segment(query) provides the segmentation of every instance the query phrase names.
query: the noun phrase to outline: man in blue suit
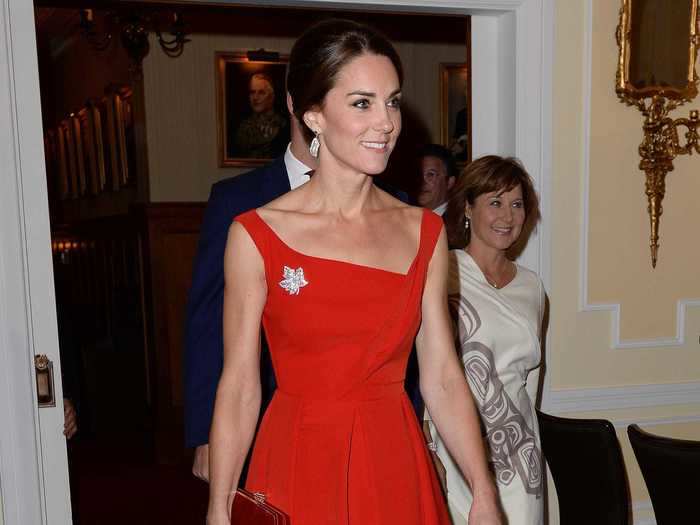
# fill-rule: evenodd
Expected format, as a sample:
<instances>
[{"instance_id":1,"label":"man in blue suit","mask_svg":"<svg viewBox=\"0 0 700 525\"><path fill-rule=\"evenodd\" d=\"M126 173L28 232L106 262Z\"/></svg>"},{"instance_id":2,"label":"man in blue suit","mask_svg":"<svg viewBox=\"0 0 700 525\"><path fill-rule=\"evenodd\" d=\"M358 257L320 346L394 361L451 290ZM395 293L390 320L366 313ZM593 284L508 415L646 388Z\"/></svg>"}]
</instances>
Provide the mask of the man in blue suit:
<instances>
[{"instance_id":1,"label":"man in blue suit","mask_svg":"<svg viewBox=\"0 0 700 525\"><path fill-rule=\"evenodd\" d=\"M185 343L184 383L185 393L185 446L195 448L192 474L208 482L209 473L208 456L208 443L216 390L223 363L223 301L224 279L223 262L228 230L234 217L248 210L260 207L309 180L309 173L316 167L316 161L310 154L300 124L290 111L291 129L291 141L283 157L275 159L268 165L239 176L223 180L213 185L201 228L198 249L194 264L192 281L187 308ZM262 409L266 407L275 389L275 382L266 342L263 333L261 365ZM422 404L417 386L417 377L407 378L407 389L412 398L416 411L422 420ZM375 182L401 200L407 201L406 194L384 187L380 179Z\"/></svg>"},{"instance_id":2,"label":"man in blue suit","mask_svg":"<svg viewBox=\"0 0 700 525\"><path fill-rule=\"evenodd\" d=\"M216 390L223 363L223 330L222 326L224 278L223 263L228 230L234 217L248 210L260 207L309 180L309 173L315 166L315 160L310 154L298 121L291 115L291 141L284 155L274 160L270 164L239 176L226 179L213 185L201 228L198 249L194 264L192 285L190 290L187 308L185 343L185 446L195 448L193 474L208 481L208 443ZM274 389L274 377L264 339L261 369L264 407Z\"/></svg>"}]
</instances>

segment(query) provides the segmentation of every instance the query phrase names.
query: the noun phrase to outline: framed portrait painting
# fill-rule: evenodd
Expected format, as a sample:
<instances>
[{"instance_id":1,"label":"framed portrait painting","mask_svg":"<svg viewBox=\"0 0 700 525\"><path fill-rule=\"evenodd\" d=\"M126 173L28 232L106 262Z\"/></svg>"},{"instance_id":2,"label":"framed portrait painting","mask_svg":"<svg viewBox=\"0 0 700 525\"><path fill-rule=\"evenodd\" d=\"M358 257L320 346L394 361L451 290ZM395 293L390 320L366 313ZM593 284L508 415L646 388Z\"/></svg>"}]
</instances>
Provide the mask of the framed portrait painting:
<instances>
[{"instance_id":1,"label":"framed portrait painting","mask_svg":"<svg viewBox=\"0 0 700 525\"><path fill-rule=\"evenodd\" d=\"M97 162L95 144L95 140L94 123L88 107L84 107L77 113L77 117L79 124L79 128L82 146L82 157L86 182L86 191L95 196L98 192L98 181Z\"/></svg>"},{"instance_id":2,"label":"framed portrait painting","mask_svg":"<svg viewBox=\"0 0 700 525\"><path fill-rule=\"evenodd\" d=\"M59 198L63 200L70 197L70 186L68 164L66 136L63 126L58 126L55 131L56 135L56 155L57 171L59 179L58 190Z\"/></svg>"},{"instance_id":3,"label":"framed portrait painting","mask_svg":"<svg viewBox=\"0 0 700 525\"><path fill-rule=\"evenodd\" d=\"M79 197L79 183L78 164L76 152L76 145L72 117L63 120L59 125L60 132L63 139L62 145L64 150L66 171L68 183L68 193L67 197L74 198Z\"/></svg>"},{"instance_id":4,"label":"framed portrait painting","mask_svg":"<svg viewBox=\"0 0 700 525\"><path fill-rule=\"evenodd\" d=\"M119 165L118 178L121 186L126 186L134 182L134 175L136 168L136 149L134 133L134 118L132 100L133 92L130 87L123 86L113 88L112 101L114 105L114 119L117 147Z\"/></svg>"},{"instance_id":5,"label":"framed portrait painting","mask_svg":"<svg viewBox=\"0 0 700 525\"><path fill-rule=\"evenodd\" d=\"M75 150L75 156L77 175L78 179L77 186L78 197L83 197L86 193L87 188L86 163L86 151L84 142L83 131L79 114L71 113L70 122L72 126L73 139Z\"/></svg>"},{"instance_id":6,"label":"framed portrait painting","mask_svg":"<svg viewBox=\"0 0 700 525\"><path fill-rule=\"evenodd\" d=\"M451 151L458 165L463 165L471 160L471 121L470 100L471 80L470 71L466 63L440 63L440 85L441 143Z\"/></svg>"},{"instance_id":7,"label":"framed portrait painting","mask_svg":"<svg viewBox=\"0 0 700 525\"><path fill-rule=\"evenodd\" d=\"M285 85L288 57L280 55L279 60L250 60L245 53L224 53L220 52L216 54L218 109L217 114L219 153L219 167L241 166L254 166L264 164L284 153L290 138L290 123L286 103L286 90Z\"/></svg>"}]
</instances>

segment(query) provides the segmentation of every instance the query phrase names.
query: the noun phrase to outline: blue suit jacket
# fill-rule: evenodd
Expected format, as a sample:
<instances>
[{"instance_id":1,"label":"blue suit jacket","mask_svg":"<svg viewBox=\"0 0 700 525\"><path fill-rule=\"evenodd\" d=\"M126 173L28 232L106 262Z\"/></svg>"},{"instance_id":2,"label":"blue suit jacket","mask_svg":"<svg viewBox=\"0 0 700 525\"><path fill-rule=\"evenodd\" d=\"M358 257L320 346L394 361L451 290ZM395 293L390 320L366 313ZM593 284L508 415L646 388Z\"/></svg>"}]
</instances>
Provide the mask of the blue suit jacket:
<instances>
[{"instance_id":1,"label":"blue suit jacket","mask_svg":"<svg viewBox=\"0 0 700 525\"><path fill-rule=\"evenodd\" d=\"M201 229L198 249L194 264L192 284L188 300L185 333L184 387L185 391L185 443L189 448L208 443L216 390L223 363L223 297L224 281L223 260L228 231L234 217L248 210L261 207L290 190L290 185L283 157L279 157L270 164L242 175L218 182L212 188ZM261 368L262 390L262 409L266 407L275 388L275 382L266 342L263 335ZM417 370L410 366L406 386L417 413L422 417L422 402L418 391ZM408 201L406 195L387 188L380 179L375 179L377 185L404 201Z\"/></svg>"}]
</instances>

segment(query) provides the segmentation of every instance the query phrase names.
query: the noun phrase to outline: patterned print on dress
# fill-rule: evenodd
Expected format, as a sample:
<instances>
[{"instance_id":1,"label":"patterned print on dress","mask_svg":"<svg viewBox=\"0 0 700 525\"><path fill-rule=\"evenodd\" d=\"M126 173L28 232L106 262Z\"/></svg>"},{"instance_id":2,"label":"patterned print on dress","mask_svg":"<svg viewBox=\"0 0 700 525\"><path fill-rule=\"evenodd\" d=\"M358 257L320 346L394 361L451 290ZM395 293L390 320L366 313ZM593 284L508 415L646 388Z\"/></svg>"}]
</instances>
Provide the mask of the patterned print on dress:
<instances>
[{"instance_id":1,"label":"patterned print on dress","mask_svg":"<svg viewBox=\"0 0 700 525\"><path fill-rule=\"evenodd\" d=\"M537 446L535 435L529 427L520 411L504 390L504 386L498 376L492 350L480 342L469 341L476 333L481 325L481 319L473 305L459 295L450 295L450 309L457 313L459 341L467 379L479 410L491 453L491 459L498 483L508 486L517 475L522 481L526 492L540 497L542 493L542 470L541 453Z\"/></svg>"}]
</instances>

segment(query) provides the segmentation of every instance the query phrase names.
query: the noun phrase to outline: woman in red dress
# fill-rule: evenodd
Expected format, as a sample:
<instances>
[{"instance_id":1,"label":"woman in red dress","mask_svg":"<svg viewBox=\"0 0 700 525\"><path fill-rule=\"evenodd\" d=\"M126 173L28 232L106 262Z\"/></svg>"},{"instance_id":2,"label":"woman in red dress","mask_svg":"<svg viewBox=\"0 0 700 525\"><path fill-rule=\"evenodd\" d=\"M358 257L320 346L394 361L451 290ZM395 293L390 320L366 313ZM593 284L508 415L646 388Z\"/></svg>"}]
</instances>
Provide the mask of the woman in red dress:
<instances>
[{"instance_id":1,"label":"woman in red dress","mask_svg":"<svg viewBox=\"0 0 700 525\"><path fill-rule=\"evenodd\" d=\"M296 43L289 58L288 89L295 115L306 127L319 166L310 182L259 209L238 216L230 228L225 256L224 331L224 365L218 388L210 440L211 478L208 524L229 524L230 506L246 454L253 440L260 404L259 350L261 322L270 347L278 388L264 416L254 446L246 488L264 494L268 502L290 515L292 525L450 525L445 503L422 434L403 386L407 360L415 337L422 395L435 423L475 495L470 525L501 525L495 490L487 465L477 415L454 348L446 301L447 245L441 219L432 212L404 204L373 185L372 176L382 174L400 133L402 68L394 46L370 28L350 21L330 20L310 28Z\"/></svg>"}]
</instances>

